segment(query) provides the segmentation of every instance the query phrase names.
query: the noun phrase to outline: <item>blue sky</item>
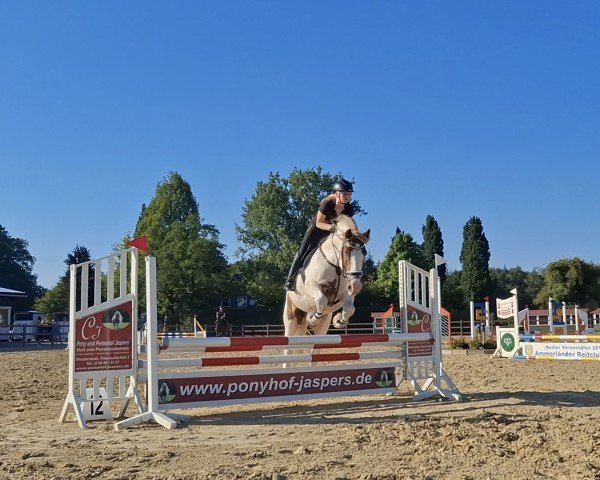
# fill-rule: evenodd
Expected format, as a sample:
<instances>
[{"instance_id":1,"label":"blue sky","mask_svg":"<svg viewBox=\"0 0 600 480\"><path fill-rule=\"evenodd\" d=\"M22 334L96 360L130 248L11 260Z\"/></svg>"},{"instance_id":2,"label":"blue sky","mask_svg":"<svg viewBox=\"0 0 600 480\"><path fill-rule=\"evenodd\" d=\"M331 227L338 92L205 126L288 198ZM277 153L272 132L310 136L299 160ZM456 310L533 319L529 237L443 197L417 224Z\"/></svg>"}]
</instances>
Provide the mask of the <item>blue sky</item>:
<instances>
[{"instance_id":1,"label":"blue sky","mask_svg":"<svg viewBox=\"0 0 600 480\"><path fill-rule=\"evenodd\" d=\"M127 2L123 1L0 2L0 224L14 237L26 239L36 260L34 270L43 286L51 287L64 270L63 259L77 244L87 246L94 256L104 256L135 225L142 204L150 202L157 184L171 171L178 171L192 187L204 221L217 225L231 261L237 247L234 225L241 222L241 206L270 171L287 176L292 169L322 166L329 173L341 172L356 181L356 196L369 214L357 222L372 231L371 252L376 260L383 259L397 225L420 242L422 226L429 213L440 223L450 269L458 269L463 226L471 216L480 216L491 248L491 266L543 267L555 259L577 256L600 264L598 197L600 134L600 2L539 1L492 2L320 1Z\"/></svg>"}]
</instances>

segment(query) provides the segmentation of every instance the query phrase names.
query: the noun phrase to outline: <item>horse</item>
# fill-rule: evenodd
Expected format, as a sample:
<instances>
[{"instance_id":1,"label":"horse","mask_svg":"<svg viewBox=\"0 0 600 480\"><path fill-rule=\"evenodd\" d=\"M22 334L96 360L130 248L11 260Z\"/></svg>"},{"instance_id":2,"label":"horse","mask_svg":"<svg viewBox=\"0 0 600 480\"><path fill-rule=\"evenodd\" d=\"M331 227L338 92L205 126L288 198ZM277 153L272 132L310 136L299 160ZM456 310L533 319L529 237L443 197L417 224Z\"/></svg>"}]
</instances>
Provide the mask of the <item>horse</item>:
<instances>
[{"instance_id":1,"label":"horse","mask_svg":"<svg viewBox=\"0 0 600 480\"><path fill-rule=\"evenodd\" d=\"M354 298L362 288L361 280L363 264L367 253L365 245L370 238L370 229L361 234L353 218L341 214L335 221L335 229L319 245L306 261L303 269L297 274L295 290L286 293L283 317L285 336L295 336L306 335L309 325L316 336L326 334L332 321L335 328L344 328L355 311Z\"/></svg>"},{"instance_id":2,"label":"horse","mask_svg":"<svg viewBox=\"0 0 600 480\"><path fill-rule=\"evenodd\" d=\"M116 310L111 319L112 324L115 329L118 329L120 324L123 322L123 318L122 315L119 310Z\"/></svg>"}]
</instances>

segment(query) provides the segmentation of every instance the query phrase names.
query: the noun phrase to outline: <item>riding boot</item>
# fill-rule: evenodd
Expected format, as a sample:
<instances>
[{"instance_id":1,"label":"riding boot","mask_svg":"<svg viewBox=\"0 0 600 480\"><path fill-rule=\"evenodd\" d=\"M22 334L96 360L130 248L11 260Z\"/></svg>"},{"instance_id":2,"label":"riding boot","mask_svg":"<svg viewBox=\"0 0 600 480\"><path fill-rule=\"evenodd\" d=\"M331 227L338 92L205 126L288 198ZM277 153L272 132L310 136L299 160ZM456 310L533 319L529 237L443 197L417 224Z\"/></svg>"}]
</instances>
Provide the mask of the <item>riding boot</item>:
<instances>
[{"instance_id":1,"label":"riding boot","mask_svg":"<svg viewBox=\"0 0 600 480\"><path fill-rule=\"evenodd\" d=\"M300 255L300 251L298 251L294 257L293 261L288 274L287 277L284 288L288 291L295 291L295 278L298 271L301 265L302 258Z\"/></svg>"}]
</instances>

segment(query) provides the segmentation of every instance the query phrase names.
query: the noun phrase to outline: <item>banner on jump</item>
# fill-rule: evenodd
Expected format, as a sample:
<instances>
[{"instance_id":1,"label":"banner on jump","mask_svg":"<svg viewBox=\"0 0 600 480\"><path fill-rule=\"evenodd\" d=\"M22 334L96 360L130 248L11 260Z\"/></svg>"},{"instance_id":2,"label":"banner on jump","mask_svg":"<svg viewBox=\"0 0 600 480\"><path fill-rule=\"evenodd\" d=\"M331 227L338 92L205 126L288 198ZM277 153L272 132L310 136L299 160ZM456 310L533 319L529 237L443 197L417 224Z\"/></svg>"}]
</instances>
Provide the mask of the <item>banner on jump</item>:
<instances>
[{"instance_id":1,"label":"banner on jump","mask_svg":"<svg viewBox=\"0 0 600 480\"><path fill-rule=\"evenodd\" d=\"M407 333L431 333L432 329L431 314L410 305L406 307L407 313ZM420 357L433 355L433 340L428 341L418 342L408 342L408 357Z\"/></svg>"},{"instance_id":2,"label":"banner on jump","mask_svg":"<svg viewBox=\"0 0 600 480\"><path fill-rule=\"evenodd\" d=\"M513 297L506 299L496 299L497 307L497 317L503 319L512 318L515 314Z\"/></svg>"},{"instance_id":3,"label":"banner on jump","mask_svg":"<svg viewBox=\"0 0 600 480\"><path fill-rule=\"evenodd\" d=\"M134 354L133 350L132 301L127 302L75 319L75 340L73 346L75 350L75 372L81 372L127 370L133 369Z\"/></svg>"},{"instance_id":4,"label":"banner on jump","mask_svg":"<svg viewBox=\"0 0 600 480\"><path fill-rule=\"evenodd\" d=\"M261 399L270 398L274 400L278 398L329 393L336 393L379 390L383 393L396 390L396 380L394 368L373 368L362 367L325 371L315 370L280 373L245 374L224 376L202 376L182 378L160 378L158 386L159 403L173 405L195 403L199 404L220 401L238 401L248 399Z\"/></svg>"}]
</instances>

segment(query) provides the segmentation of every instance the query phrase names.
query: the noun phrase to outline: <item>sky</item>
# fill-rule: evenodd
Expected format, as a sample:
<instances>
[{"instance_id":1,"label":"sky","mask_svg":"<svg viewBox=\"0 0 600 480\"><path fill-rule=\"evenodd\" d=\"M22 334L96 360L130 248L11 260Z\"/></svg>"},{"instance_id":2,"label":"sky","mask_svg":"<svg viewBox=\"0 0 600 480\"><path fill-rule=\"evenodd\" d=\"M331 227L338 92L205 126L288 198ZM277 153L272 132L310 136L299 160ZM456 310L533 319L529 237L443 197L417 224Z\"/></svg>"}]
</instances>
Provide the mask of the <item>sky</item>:
<instances>
[{"instance_id":1,"label":"sky","mask_svg":"<svg viewBox=\"0 0 600 480\"><path fill-rule=\"evenodd\" d=\"M472 216L480 217L490 246L492 267L542 268L555 259L577 257L600 264L598 196L600 137L600 3L596 1L509 0L501 2L447 1L126 1L66 1L0 1L0 224L12 237L26 239L40 285L51 288L65 270L64 260L77 244L86 246L95 258L109 254L122 237L134 230L142 205L151 201L158 183L174 170L190 184L204 222L216 225L227 256L233 262L238 245L234 226L241 223L242 206L272 171L287 177L292 170L323 167L323 171L355 180L355 197L369 214L355 219L362 230L371 229L370 251L376 261L383 259L397 226L422 242L421 230L427 215L433 215L441 228L449 269L458 269L463 227Z\"/></svg>"}]
</instances>

